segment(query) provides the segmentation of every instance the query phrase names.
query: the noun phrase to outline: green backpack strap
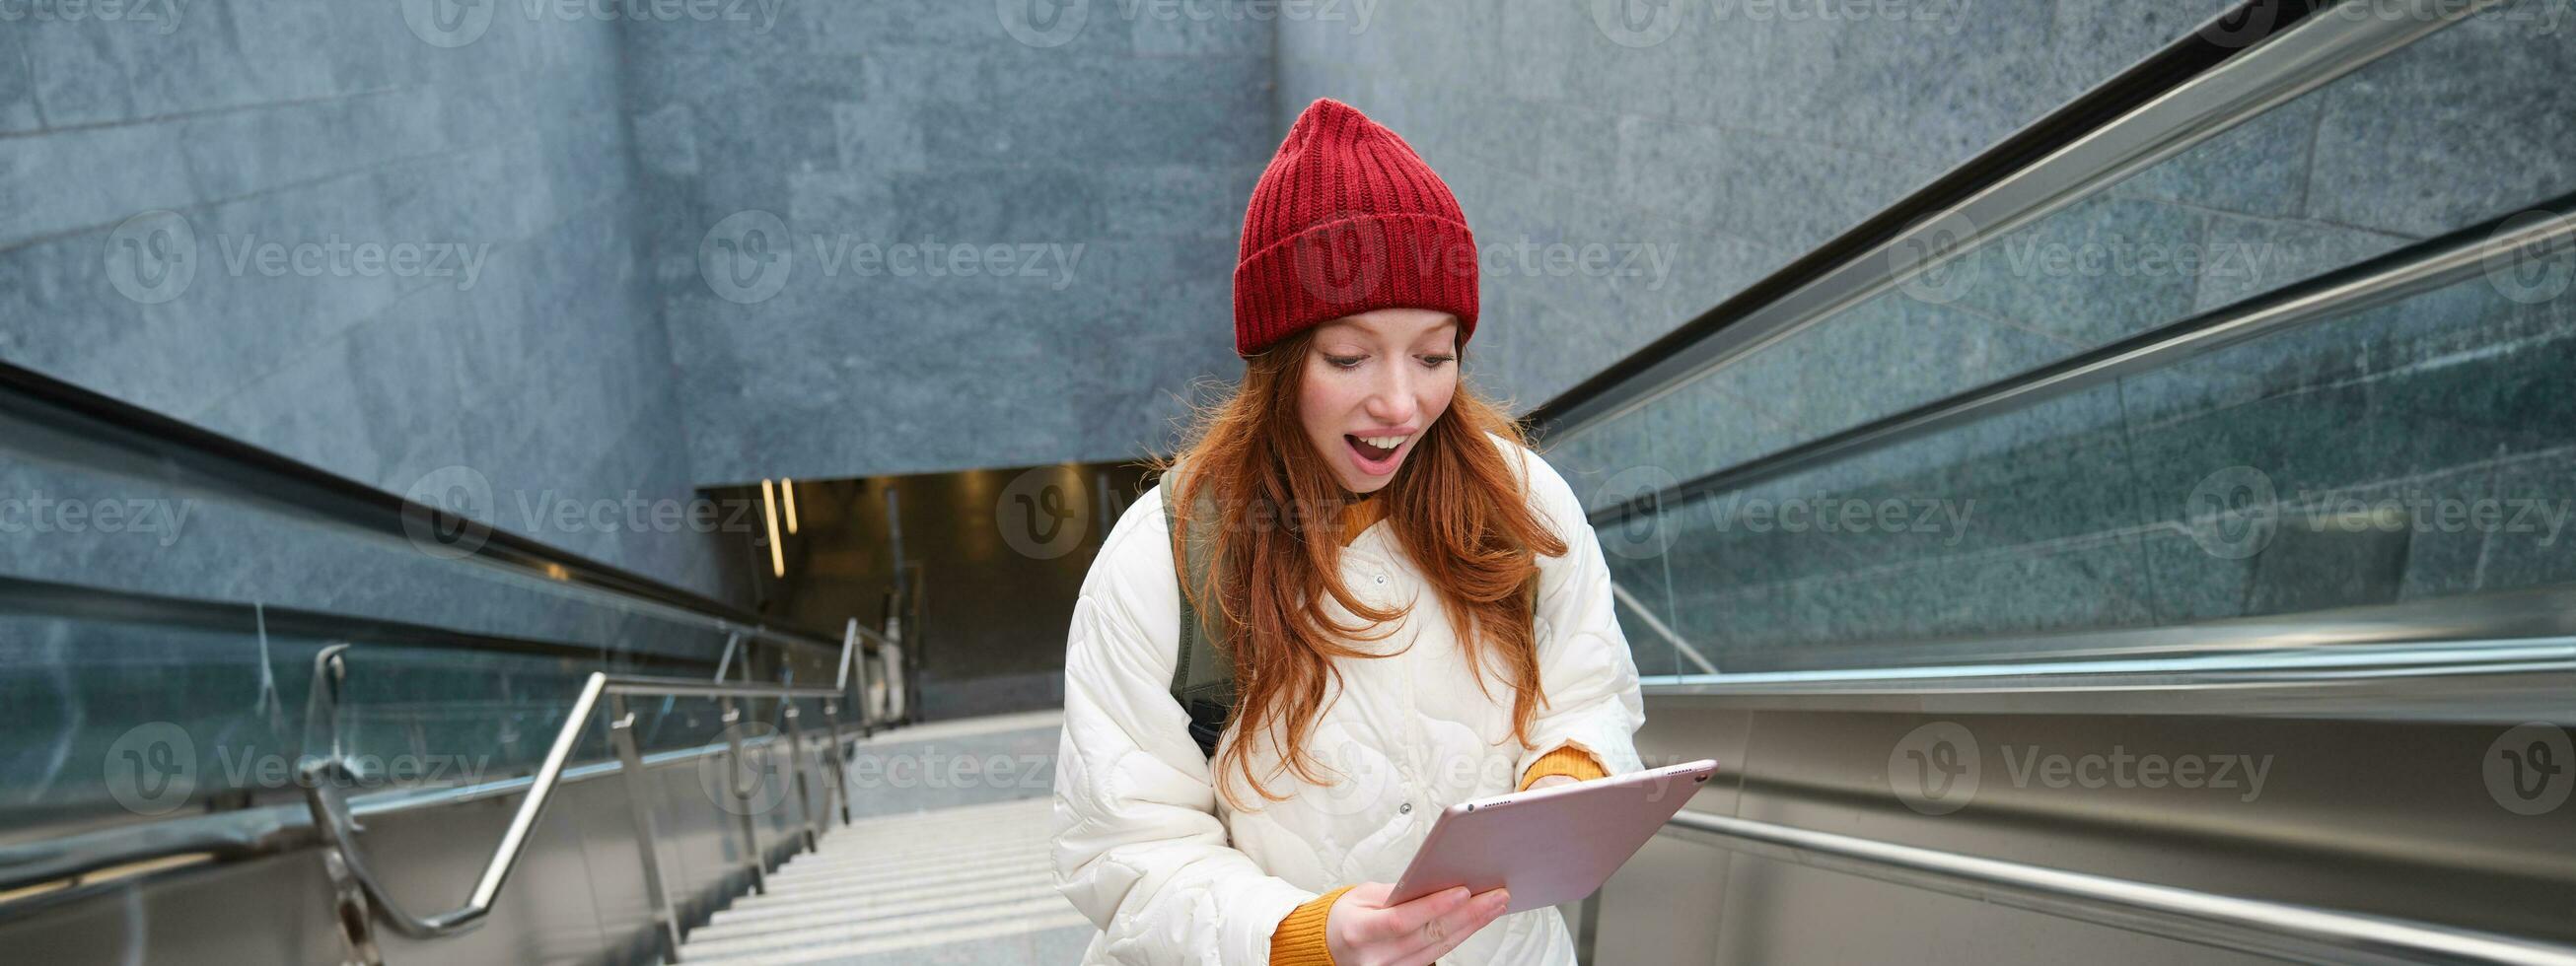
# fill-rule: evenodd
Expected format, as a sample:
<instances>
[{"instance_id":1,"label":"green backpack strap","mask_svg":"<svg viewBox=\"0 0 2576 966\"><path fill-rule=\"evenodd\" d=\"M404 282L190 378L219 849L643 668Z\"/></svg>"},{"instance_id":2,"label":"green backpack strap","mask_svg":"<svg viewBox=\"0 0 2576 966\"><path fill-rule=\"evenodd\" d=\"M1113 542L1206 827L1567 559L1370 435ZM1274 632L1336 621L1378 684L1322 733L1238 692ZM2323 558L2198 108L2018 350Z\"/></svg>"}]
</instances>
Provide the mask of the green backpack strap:
<instances>
[{"instance_id":1,"label":"green backpack strap","mask_svg":"<svg viewBox=\"0 0 2576 966\"><path fill-rule=\"evenodd\" d=\"M1226 646L1226 630L1201 619L1184 585L1180 594L1178 659L1169 692L1189 716L1188 732L1207 757L1212 759L1220 737L1229 721L1236 698L1234 667ZM1202 492L1194 502L1184 560L1178 562L1177 579L1205 588L1213 565L1214 527L1218 522L1212 498ZM1175 536L1181 524L1170 508L1178 492L1174 474L1167 474L1165 484L1165 516Z\"/></svg>"}]
</instances>

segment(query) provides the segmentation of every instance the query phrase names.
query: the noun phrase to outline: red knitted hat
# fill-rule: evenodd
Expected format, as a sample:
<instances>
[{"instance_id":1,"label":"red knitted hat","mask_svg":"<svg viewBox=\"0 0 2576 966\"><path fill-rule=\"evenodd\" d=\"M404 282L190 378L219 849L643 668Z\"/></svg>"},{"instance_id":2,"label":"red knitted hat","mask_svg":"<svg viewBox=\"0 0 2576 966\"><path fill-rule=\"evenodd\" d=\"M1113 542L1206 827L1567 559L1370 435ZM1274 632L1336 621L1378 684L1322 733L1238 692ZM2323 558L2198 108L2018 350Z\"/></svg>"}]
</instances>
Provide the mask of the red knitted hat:
<instances>
[{"instance_id":1,"label":"red knitted hat","mask_svg":"<svg viewBox=\"0 0 2576 966\"><path fill-rule=\"evenodd\" d=\"M1409 307L1444 311L1459 318L1457 341L1462 348L1474 329L1478 312L1478 272L1473 237L1449 188L1399 136L1342 102L1318 98L1298 118L1251 193L1233 285L1237 354L1248 357L1299 331L1324 322L1380 308Z\"/></svg>"}]
</instances>

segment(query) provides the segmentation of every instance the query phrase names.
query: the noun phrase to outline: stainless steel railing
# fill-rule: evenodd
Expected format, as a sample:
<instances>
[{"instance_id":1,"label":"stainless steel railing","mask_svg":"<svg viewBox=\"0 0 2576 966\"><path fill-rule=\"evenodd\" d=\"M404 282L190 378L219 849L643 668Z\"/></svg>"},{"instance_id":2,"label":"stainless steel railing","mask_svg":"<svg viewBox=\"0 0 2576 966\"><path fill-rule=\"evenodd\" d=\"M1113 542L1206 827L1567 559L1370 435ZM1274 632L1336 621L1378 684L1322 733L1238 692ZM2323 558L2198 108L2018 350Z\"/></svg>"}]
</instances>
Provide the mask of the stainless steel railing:
<instances>
[{"instance_id":1,"label":"stainless steel railing","mask_svg":"<svg viewBox=\"0 0 2576 966\"><path fill-rule=\"evenodd\" d=\"M1761 857L2222 948L2293 961L2327 964L2422 962L2524 966L2576 966L2576 949L2512 937L2399 919L2225 895L1955 853L1683 809L1666 824L1666 832Z\"/></svg>"},{"instance_id":2,"label":"stainless steel railing","mask_svg":"<svg viewBox=\"0 0 2576 966\"><path fill-rule=\"evenodd\" d=\"M741 784L747 744L741 733L740 699L780 700L797 801L803 814L802 848L814 850L837 800L841 822L851 821L843 763L846 753L840 703L847 696L862 632L853 620L846 630L837 679L832 687L808 687L593 673L587 677L469 896L457 908L425 915L413 913L394 899L356 841L360 831L340 786L354 776L338 754L306 764L299 775L333 885L339 925L355 959L372 965L383 962L371 926L379 919L407 937L434 938L467 932L487 918L525 851L530 835L550 804L573 751L605 700L611 740L620 764L636 826L646 893L652 902L665 961L676 962L681 937L678 911L660 866L658 839L628 697L709 698L720 701L726 741L726 794L732 796L754 891L765 891L765 851L750 801L759 786ZM820 700L827 720L826 782L814 782L797 700ZM317 682L342 680L346 674L343 649L330 649L317 656ZM821 807L811 799L814 784L823 784ZM335 708L316 710L321 720L333 720Z\"/></svg>"}]
</instances>

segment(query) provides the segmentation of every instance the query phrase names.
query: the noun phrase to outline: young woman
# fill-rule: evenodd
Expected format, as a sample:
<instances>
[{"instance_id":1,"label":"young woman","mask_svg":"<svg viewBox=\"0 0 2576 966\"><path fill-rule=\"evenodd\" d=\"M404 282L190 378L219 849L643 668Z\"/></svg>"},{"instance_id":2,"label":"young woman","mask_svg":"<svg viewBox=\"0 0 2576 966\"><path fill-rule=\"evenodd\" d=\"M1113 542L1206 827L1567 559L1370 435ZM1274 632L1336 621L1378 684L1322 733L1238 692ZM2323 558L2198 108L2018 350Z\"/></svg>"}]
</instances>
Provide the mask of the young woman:
<instances>
[{"instance_id":1,"label":"young woman","mask_svg":"<svg viewBox=\"0 0 2576 966\"><path fill-rule=\"evenodd\" d=\"M1632 736L1645 720L1635 667L1614 614L1608 571L1579 501L1565 480L1529 449L1509 416L1459 379L1460 356L1477 324L1473 239L1447 187L1397 135L1335 100L1318 100L1299 117L1251 196L1235 278L1236 343L1247 369L1233 396L1203 415L1183 453L1111 529L1072 614L1053 833L1056 888L1101 928L1083 963L1390 966L1448 963L1573 966L1573 942L1554 908L1498 917L1504 890L1470 896L1464 887L1394 905L1388 893L1444 807L1462 800L1641 769ZM1226 628L1238 694L1212 760L1202 753L1171 690L1180 644L1181 564L1190 532L1206 533L1211 587L1190 596L1204 623Z\"/></svg>"}]
</instances>

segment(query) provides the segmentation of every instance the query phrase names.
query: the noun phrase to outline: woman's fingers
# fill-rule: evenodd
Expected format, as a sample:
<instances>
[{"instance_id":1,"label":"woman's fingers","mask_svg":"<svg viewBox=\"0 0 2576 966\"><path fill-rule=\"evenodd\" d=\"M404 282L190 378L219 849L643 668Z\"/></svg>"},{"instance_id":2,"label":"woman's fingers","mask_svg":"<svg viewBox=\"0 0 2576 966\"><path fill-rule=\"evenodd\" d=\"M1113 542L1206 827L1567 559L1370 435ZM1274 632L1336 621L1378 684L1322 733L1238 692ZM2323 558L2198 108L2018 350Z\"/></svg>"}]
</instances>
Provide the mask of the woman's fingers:
<instances>
[{"instance_id":1,"label":"woman's fingers","mask_svg":"<svg viewBox=\"0 0 2576 966\"><path fill-rule=\"evenodd\" d=\"M1469 897L1469 890L1463 886L1458 886L1385 908L1386 914L1374 923L1377 933L1364 938L1409 947L1437 917L1450 913L1466 903ZM1386 896L1382 891L1375 901L1383 902Z\"/></svg>"},{"instance_id":2,"label":"woman's fingers","mask_svg":"<svg viewBox=\"0 0 2576 966\"><path fill-rule=\"evenodd\" d=\"M1423 921L1413 936L1417 943L1402 960L1405 964L1428 966L1498 917L1508 905L1508 890L1496 888L1456 903L1446 910Z\"/></svg>"}]
</instances>

